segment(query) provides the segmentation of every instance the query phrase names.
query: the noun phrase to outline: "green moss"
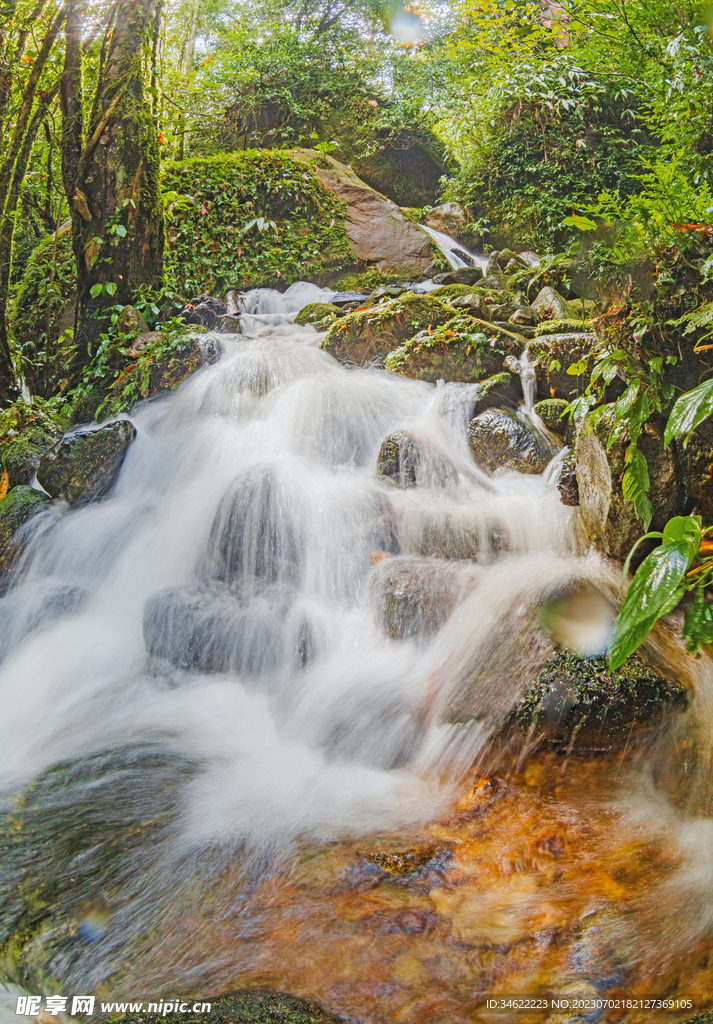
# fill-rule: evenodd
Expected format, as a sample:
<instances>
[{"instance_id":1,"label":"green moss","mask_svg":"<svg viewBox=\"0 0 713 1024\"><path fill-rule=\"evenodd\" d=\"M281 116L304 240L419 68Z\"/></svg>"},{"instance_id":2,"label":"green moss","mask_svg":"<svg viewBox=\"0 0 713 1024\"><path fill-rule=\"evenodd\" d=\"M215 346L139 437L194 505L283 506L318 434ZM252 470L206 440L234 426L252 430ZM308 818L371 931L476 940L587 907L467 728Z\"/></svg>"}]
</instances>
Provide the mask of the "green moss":
<instances>
[{"instance_id":1,"label":"green moss","mask_svg":"<svg viewBox=\"0 0 713 1024\"><path fill-rule=\"evenodd\" d=\"M311 303L301 309L295 318L295 323L300 325L315 324L329 318L332 320L340 316L341 312L340 308L329 303L315 302L317 303Z\"/></svg>"},{"instance_id":2,"label":"green moss","mask_svg":"<svg viewBox=\"0 0 713 1024\"><path fill-rule=\"evenodd\" d=\"M569 408L569 403L563 399L547 399L536 403L534 410L535 412L549 428L560 432L564 430L565 426L565 422L562 418L563 413Z\"/></svg>"},{"instance_id":3,"label":"green moss","mask_svg":"<svg viewBox=\"0 0 713 1024\"><path fill-rule=\"evenodd\" d=\"M579 332L589 332L593 329L591 320L581 319L561 319L557 320L547 320L539 324L535 329L535 336L538 337L555 334Z\"/></svg>"},{"instance_id":4,"label":"green moss","mask_svg":"<svg viewBox=\"0 0 713 1024\"><path fill-rule=\"evenodd\" d=\"M585 659L569 651L560 651L548 660L512 716L523 730L531 729L534 721L546 730L555 743L568 743L582 732L579 738L595 744L601 741L608 744L617 739L626 740L635 726L657 718L668 708L683 708L687 702L687 690L682 685L669 682L654 672L640 654L633 654L620 669L609 673L605 656Z\"/></svg>"},{"instance_id":5,"label":"green moss","mask_svg":"<svg viewBox=\"0 0 713 1024\"><path fill-rule=\"evenodd\" d=\"M211 1003L211 1012L196 1014L180 1014L180 1020L185 1024L337 1024L338 1019L320 1008L316 1004L286 994L264 990L240 992L214 1000L186 998L191 1005L198 1001ZM164 1024L166 1016L142 1014L140 1018L130 1017L110 1018L109 1024L154 1024Z\"/></svg>"},{"instance_id":6,"label":"green moss","mask_svg":"<svg viewBox=\"0 0 713 1024\"><path fill-rule=\"evenodd\" d=\"M16 532L28 521L44 509L50 500L48 495L24 485L20 485L13 488L0 503L0 591L5 589L10 579L9 574L22 550L24 544Z\"/></svg>"},{"instance_id":7,"label":"green moss","mask_svg":"<svg viewBox=\"0 0 713 1024\"><path fill-rule=\"evenodd\" d=\"M446 324L454 315L453 309L444 302L431 294L422 295L411 292L390 301L383 302L371 308L346 315L331 326L321 347L343 362L358 364L383 360L400 342L417 334L420 330Z\"/></svg>"},{"instance_id":8,"label":"green moss","mask_svg":"<svg viewBox=\"0 0 713 1024\"><path fill-rule=\"evenodd\" d=\"M321 184L312 165L296 161L283 151L264 150L239 152L166 164L163 170L163 189L167 212L168 260L181 288L187 295L201 292L220 293L229 288L252 287L311 279L355 262L344 228L344 207Z\"/></svg>"},{"instance_id":9,"label":"green moss","mask_svg":"<svg viewBox=\"0 0 713 1024\"><path fill-rule=\"evenodd\" d=\"M442 299L456 297L472 293L476 290L469 286L461 284L451 284L447 285L442 285L433 290L432 294Z\"/></svg>"},{"instance_id":10,"label":"green moss","mask_svg":"<svg viewBox=\"0 0 713 1024\"><path fill-rule=\"evenodd\" d=\"M60 421L36 406L29 406L23 401L19 401L0 413L0 472L7 472L8 476L7 486L9 490L20 484L29 484L35 473L41 456L61 435L64 425Z\"/></svg>"},{"instance_id":11,"label":"green moss","mask_svg":"<svg viewBox=\"0 0 713 1024\"><path fill-rule=\"evenodd\" d=\"M20 351L23 373L33 393L50 394L54 386L53 367L48 364L48 341L52 346L64 332L73 327L76 286L76 271L69 224L59 232L55 248L54 234L47 236L34 250L23 273L10 314L10 326Z\"/></svg>"}]
</instances>

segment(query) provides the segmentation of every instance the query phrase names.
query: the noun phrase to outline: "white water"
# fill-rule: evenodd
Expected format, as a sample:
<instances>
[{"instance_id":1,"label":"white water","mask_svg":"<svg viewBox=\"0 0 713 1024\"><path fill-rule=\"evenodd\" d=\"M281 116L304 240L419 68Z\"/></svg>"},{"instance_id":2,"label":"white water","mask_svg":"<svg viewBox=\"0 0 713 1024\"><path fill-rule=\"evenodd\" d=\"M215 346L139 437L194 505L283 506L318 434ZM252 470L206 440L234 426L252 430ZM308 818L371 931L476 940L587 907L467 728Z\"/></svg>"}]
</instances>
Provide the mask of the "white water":
<instances>
[{"instance_id":1,"label":"white water","mask_svg":"<svg viewBox=\"0 0 713 1024\"><path fill-rule=\"evenodd\" d=\"M132 416L139 432L111 498L76 512L54 509L45 516L29 550L24 581L3 600L8 653L0 672L0 765L5 786L18 784L52 763L87 752L157 739L205 760L186 813L185 836L193 839L244 838L261 845L307 832L321 836L431 818L445 794L410 771L428 742L417 724L429 675L443 656L431 643L390 641L380 631L369 596L369 552L395 543L387 528L393 522L401 553L428 554L432 536L446 533L456 544L479 534L483 567L492 560L488 537L495 530L514 552L565 555L572 547L568 512L542 477L504 476L494 488L473 463L464 437L473 388L432 386L379 371L345 369L319 348L320 334L291 324L297 307L315 299L316 287L298 284L285 293L263 292L249 296L241 327L254 337L215 336L223 357L188 380L174 396L147 404ZM202 673L149 662L141 629L146 602L165 587L187 587L227 575L242 575L242 593L212 590L206 599L221 619L228 647L239 630L243 640L235 672ZM456 473L445 485L398 490L374 472L382 438L397 427L408 427L451 461ZM87 597L80 609L26 635L39 607L61 587ZM239 530L237 560L223 565L211 529ZM294 652L306 632L310 653L304 668Z\"/></svg>"},{"instance_id":2,"label":"white water","mask_svg":"<svg viewBox=\"0 0 713 1024\"><path fill-rule=\"evenodd\" d=\"M257 850L288 849L296 837L331 838L428 822L447 804L453 779L469 766L531 677L521 651L521 630L544 602L582 581L605 597L615 593L616 576L602 560L579 549L576 512L560 504L552 472L537 477L508 473L487 479L474 465L465 440L477 386L430 385L376 370L346 369L319 348L322 335L292 323L297 308L323 291L301 284L285 293L256 292L246 298L241 335L213 337L223 357L188 380L173 396L147 403L131 416L138 432L111 498L75 512L57 506L38 520L21 581L0 603L4 656L0 671L0 789L13 790L53 763L108 749L158 743L201 763L183 792L178 845L183 849L238 842ZM464 563L458 604L433 638L388 639L377 618L372 552L413 556L416 570L438 571L434 551L476 560ZM685 888L670 890L660 908L672 928L686 899L688 929L675 941L685 944L709 925L708 903L694 894L698 915L690 910L689 892L699 876L706 882L706 824L667 810L683 838ZM419 468L418 486L400 490L375 472L381 439L395 429L406 429L423 441L431 455ZM589 655L603 649L611 620L602 600L553 626L555 637ZM195 669L186 643L193 627L210 638ZM62 592L66 616L41 623L41 613ZM633 813L649 822L662 798L659 794ZM467 722L450 721L449 708L460 701L468 706ZM468 685L486 666L487 682Z\"/></svg>"},{"instance_id":3,"label":"white water","mask_svg":"<svg viewBox=\"0 0 713 1024\"><path fill-rule=\"evenodd\" d=\"M454 269L459 269L474 266L481 267L485 272L488 262L488 257L481 254L476 254L446 234L421 224L420 227L431 237ZM460 254L464 254L468 258L464 260Z\"/></svg>"}]
</instances>

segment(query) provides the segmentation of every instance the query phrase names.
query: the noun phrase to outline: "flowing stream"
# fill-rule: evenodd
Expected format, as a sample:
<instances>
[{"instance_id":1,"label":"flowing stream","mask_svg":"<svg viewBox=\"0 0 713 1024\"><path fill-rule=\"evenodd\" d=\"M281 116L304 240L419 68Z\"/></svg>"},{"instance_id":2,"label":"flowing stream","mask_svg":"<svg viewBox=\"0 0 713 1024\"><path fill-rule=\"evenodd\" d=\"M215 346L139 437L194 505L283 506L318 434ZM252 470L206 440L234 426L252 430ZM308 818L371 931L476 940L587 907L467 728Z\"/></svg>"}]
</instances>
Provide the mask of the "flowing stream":
<instances>
[{"instance_id":1,"label":"flowing stream","mask_svg":"<svg viewBox=\"0 0 713 1024\"><path fill-rule=\"evenodd\" d=\"M610 566L583 549L576 511L559 503L555 473L485 475L473 464L465 436L478 385L431 385L373 369L347 369L319 348L323 335L293 323L297 309L332 293L301 283L283 293L259 290L243 297L242 335L211 335L222 356L167 397L148 402L131 415L138 432L110 498L75 512L56 506L38 518L19 584L0 601L0 780L25 851L2 858L0 882L8 906L45 871L61 914L38 913L42 946L52 952L51 974L69 991L92 990L113 998L227 991L247 984L280 987L363 1021L477 1021L475 991L614 993L686 993L709 983L713 962L704 960L713 914L705 745L710 727L710 663L689 659L685 679L697 696L674 730L664 727L632 761L622 752L570 761L550 752L521 758L488 746L531 679L524 629L543 602L584 584L596 595L586 615L561 615L559 636L588 657L605 649L617 580ZM383 627L396 570L436 596L429 630ZM381 441L396 430L407 430L425 446L414 487L401 488L375 471ZM37 991L50 982L33 963L7 977ZM662 638L665 657L683 662L674 639ZM599 1011L585 1020L649 1019ZM388 868L395 849L412 872Z\"/></svg>"}]
</instances>

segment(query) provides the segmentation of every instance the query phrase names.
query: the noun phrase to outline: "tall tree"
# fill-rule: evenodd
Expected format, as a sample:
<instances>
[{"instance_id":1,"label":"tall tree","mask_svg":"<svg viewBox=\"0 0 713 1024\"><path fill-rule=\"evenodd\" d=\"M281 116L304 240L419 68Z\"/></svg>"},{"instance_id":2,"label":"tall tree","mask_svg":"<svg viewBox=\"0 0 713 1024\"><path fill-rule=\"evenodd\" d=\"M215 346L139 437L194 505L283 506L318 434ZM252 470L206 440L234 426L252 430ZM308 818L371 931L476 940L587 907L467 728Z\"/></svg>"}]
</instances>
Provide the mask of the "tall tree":
<instances>
[{"instance_id":1,"label":"tall tree","mask_svg":"<svg viewBox=\"0 0 713 1024\"><path fill-rule=\"evenodd\" d=\"M64 117L63 146L63 179L72 214L73 246L77 265L78 295L75 335L80 360L91 357L104 326L100 317L114 304L130 302L138 285L159 285L163 274L164 231L159 179L160 169L157 133L151 106L145 95L144 73L151 54L151 40L156 14L156 0L116 0L103 41L96 91L84 138L81 72L81 3L74 8L68 24L66 56L62 85L62 101Z\"/></svg>"}]
</instances>

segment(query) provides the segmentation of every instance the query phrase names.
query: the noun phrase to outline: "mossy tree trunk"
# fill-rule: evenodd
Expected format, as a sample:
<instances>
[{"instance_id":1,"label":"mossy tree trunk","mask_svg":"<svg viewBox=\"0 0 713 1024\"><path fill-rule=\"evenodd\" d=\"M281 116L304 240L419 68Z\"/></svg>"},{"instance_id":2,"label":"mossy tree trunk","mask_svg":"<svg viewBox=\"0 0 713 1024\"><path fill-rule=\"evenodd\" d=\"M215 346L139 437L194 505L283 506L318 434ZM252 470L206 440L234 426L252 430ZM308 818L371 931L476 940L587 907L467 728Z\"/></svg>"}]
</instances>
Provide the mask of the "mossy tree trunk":
<instances>
[{"instance_id":1,"label":"mossy tree trunk","mask_svg":"<svg viewBox=\"0 0 713 1024\"><path fill-rule=\"evenodd\" d=\"M140 284L159 285L163 274L164 230L159 181L159 155L157 134L151 107L144 94L144 63L149 54L157 0L117 0L104 38L98 84L85 139L82 139L81 48L69 31L62 91L65 128L63 135L63 178L72 213L73 245L77 265L78 297L75 338L80 362L86 361L96 349L99 335L108 325L107 314L112 305L129 303Z\"/></svg>"}]
</instances>

